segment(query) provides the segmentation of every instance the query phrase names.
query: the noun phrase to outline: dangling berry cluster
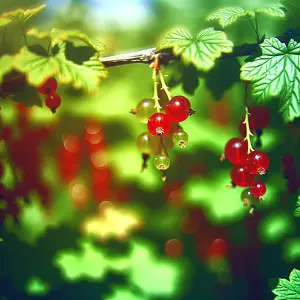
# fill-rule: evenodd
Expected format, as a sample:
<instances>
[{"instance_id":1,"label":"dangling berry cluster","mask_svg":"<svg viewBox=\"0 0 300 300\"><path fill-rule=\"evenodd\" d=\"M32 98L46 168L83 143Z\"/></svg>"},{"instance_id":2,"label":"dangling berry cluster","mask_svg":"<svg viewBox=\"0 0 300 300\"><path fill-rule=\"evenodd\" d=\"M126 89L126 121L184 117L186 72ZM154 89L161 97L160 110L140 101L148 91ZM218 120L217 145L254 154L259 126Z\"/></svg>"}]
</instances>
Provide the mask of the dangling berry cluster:
<instances>
[{"instance_id":1,"label":"dangling berry cluster","mask_svg":"<svg viewBox=\"0 0 300 300\"><path fill-rule=\"evenodd\" d=\"M270 161L268 156L265 152L254 150L251 144L250 137L252 136L251 129L256 128L249 118L249 112L247 106L245 118L242 124L245 131L240 133L245 137L244 139L236 137L229 140L225 146L224 153L221 157L221 161L225 158L231 162L234 165L231 170L230 175L232 181L230 186L234 187L238 186L243 187L247 187L242 194L242 199L245 205L251 204L250 214L252 213L255 207L255 203L259 202L263 200L263 196L266 192L266 186L261 180L256 180L256 176L265 174L269 166ZM266 120L261 121L256 114L255 123L255 124L259 124L260 128L264 128L267 124Z\"/></svg>"},{"instance_id":2,"label":"dangling berry cluster","mask_svg":"<svg viewBox=\"0 0 300 300\"><path fill-rule=\"evenodd\" d=\"M53 112L51 113L55 113L58 107L59 108L61 105L61 97L56 93L58 86L58 84L55 78L52 77L48 79L38 88L39 93L46 96L45 101L46 106Z\"/></svg>"},{"instance_id":3,"label":"dangling berry cluster","mask_svg":"<svg viewBox=\"0 0 300 300\"><path fill-rule=\"evenodd\" d=\"M182 148L185 148L188 141L188 135L182 128L179 123L184 121L195 112L191 108L190 101L185 97L181 95L171 97L170 93L166 84L158 63L158 56L156 56L154 63L149 66L153 68L154 95L152 99L144 99L137 105L136 109L132 109L130 112L136 115L140 122L147 125L148 132L143 133L137 137L137 146L142 155L143 161L142 170L147 167L147 162L152 154L154 154L154 166L163 173L163 180L166 180L165 171L171 166L166 144L170 138L172 142ZM157 88L158 87L157 76L159 75L161 86L168 98L167 104L163 107L160 104Z\"/></svg>"}]
</instances>

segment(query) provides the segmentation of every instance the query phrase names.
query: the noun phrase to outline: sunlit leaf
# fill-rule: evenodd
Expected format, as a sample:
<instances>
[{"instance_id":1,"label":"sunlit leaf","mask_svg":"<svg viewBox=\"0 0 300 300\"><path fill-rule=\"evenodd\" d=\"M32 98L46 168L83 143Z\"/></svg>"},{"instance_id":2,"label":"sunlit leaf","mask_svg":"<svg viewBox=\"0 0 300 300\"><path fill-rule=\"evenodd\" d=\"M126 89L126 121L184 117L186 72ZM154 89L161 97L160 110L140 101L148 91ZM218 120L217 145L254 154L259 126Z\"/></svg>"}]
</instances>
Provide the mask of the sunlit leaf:
<instances>
[{"instance_id":1,"label":"sunlit leaf","mask_svg":"<svg viewBox=\"0 0 300 300\"><path fill-rule=\"evenodd\" d=\"M40 11L45 7L47 6L45 5L41 5L35 8L25 10L21 9L17 9L12 11L6 12L2 14L1 18L7 19L11 21L20 22L25 22Z\"/></svg>"},{"instance_id":2,"label":"sunlit leaf","mask_svg":"<svg viewBox=\"0 0 300 300\"><path fill-rule=\"evenodd\" d=\"M278 282L276 287L272 289L272 292L276 295L278 296L273 300L295 300L300 299L300 271L296 269L293 269L289 277L289 281L285 279L280 278Z\"/></svg>"},{"instance_id":3,"label":"sunlit leaf","mask_svg":"<svg viewBox=\"0 0 300 300\"><path fill-rule=\"evenodd\" d=\"M221 56L222 53L228 53L232 52L233 47L233 43L229 40L224 32L215 30L212 28L208 28L198 33L197 37L193 37L187 30L183 29L174 29L168 33L166 35L158 44L157 48L160 49L173 48L174 55L180 56L183 63L187 65L193 63L198 70L209 71L214 65L214 61Z\"/></svg>"},{"instance_id":4,"label":"sunlit leaf","mask_svg":"<svg viewBox=\"0 0 300 300\"><path fill-rule=\"evenodd\" d=\"M54 76L59 70L59 64L57 60L53 57L47 57L38 55L30 51L25 47L21 49L20 53L16 56L14 65L17 70L22 72L26 74L26 76L28 83L34 86L38 86L42 84L46 80L50 77Z\"/></svg>"},{"instance_id":5,"label":"sunlit leaf","mask_svg":"<svg viewBox=\"0 0 300 300\"><path fill-rule=\"evenodd\" d=\"M13 91L13 94L12 99L17 102L23 103L25 106L30 107L34 105L41 107L42 107L42 102L39 94L38 91L35 87L28 85L26 85L26 86L19 90L18 90Z\"/></svg>"},{"instance_id":6,"label":"sunlit leaf","mask_svg":"<svg viewBox=\"0 0 300 300\"><path fill-rule=\"evenodd\" d=\"M0 85L1 83L4 75L9 72L13 69L13 57L8 55L2 55L4 56L0 57Z\"/></svg>"},{"instance_id":7,"label":"sunlit leaf","mask_svg":"<svg viewBox=\"0 0 300 300\"><path fill-rule=\"evenodd\" d=\"M262 8L256 9L256 12L261 12L267 14L271 16L280 17L285 17L285 12L286 10L283 5L282 5L278 3L274 3L276 4L271 4L266 6Z\"/></svg>"},{"instance_id":8,"label":"sunlit leaf","mask_svg":"<svg viewBox=\"0 0 300 300\"><path fill-rule=\"evenodd\" d=\"M99 78L106 78L108 75L108 73L104 66L97 56L93 56L95 57L91 57L90 60L84 62L83 65L91 69L97 74Z\"/></svg>"},{"instance_id":9,"label":"sunlit leaf","mask_svg":"<svg viewBox=\"0 0 300 300\"><path fill-rule=\"evenodd\" d=\"M46 38L52 40L52 46L53 46L62 41L65 41L75 39L79 40L91 47L98 53L102 52L106 49L103 43L97 40L90 39L87 35L79 31L73 31L63 30L56 28L53 29L49 32L42 32L35 28L33 28L28 31L27 30L27 35L34 36L40 39L44 39Z\"/></svg>"},{"instance_id":10,"label":"sunlit leaf","mask_svg":"<svg viewBox=\"0 0 300 300\"><path fill-rule=\"evenodd\" d=\"M0 17L0 27L1 27L5 26L11 22L11 20L3 17Z\"/></svg>"},{"instance_id":11,"label":"sunlit leaf","mask_svg":"<svg viewBox=\"0 0 300 300\"><path fill-rule=\"evenodd\" d=\"M277 97L281 98L281 111L286 122L293 121L294 118L300 117L300 44L291 39L287 46L275 38L266 39L266 40L260 46L262 50L262 55L251 62L246 63L241 69L241 79L252 82L253 91L252 92L259 102L263 102L268 100L273 97Z\"/></svg>"},{"instance_id":12,"label":"sunlit leaf","mask_svg":"<svg viewBox=\"0 0 300 300\"><path fill-rule=\"evenodd\" d=\"M66 84L72 84L73 87L77 89L83 89L90 93L96 92L99 87L100 83L100 70L96 71L91 68L84 65L78 65L71 61L66 59L65 52L65 45L61 44L59 53L56 57L56 61L57 61L59 65L59 69L58 78L61 83ZM105 75L101 76L104 77Z\"/></svg>"},{"instance_id":13,"label":"sunlit leaf","mask_svg":"<svg viewBox=\"0 0 300 300\"><path fill-rule=\"evenodd\" d=\"M245 15L246 13L243 8L239 7L224 7L226 8L222 8L209 15L207 18L208 21L217 20L218 20L220 25L224 28L239 20L237 19Z\"/></svg>"}]
</instances>

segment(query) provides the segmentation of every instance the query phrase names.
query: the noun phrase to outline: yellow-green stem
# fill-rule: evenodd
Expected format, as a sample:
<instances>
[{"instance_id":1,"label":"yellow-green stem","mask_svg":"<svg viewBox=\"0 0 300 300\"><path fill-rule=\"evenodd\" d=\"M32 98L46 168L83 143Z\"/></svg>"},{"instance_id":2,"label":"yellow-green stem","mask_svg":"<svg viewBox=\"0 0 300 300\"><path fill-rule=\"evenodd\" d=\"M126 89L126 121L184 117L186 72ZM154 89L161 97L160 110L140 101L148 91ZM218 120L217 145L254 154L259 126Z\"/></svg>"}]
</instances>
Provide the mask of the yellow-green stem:
<instances>
[{"instance_id":1,"label":"yellow-green stem","mask_svg":"<svg viewBox=\"0 0 300 300\"><path fill-rule=\"evenodd\" d=\"M251 132L249 122L249 116L250 114L248 110L248 108L246 105L245 110L245 119L243 123L244 125L245 123L246 131L246 136L244 140L247 141L248 149L248 155L251 151L255 151L254 150L251 144L251 136L253 136L253 134Z\"/></svg>"},{"instance_id":2,"label":"yellow-green stem","mask_svg":"<svg viewBox=\"0 0 300 300\"><path fill-rule=\"evenodd\" d=\"M154 106L157 110L157 112L160 112L161 107L162 108L159 103L158 90L157 92L158 87L157 76L157 72L155 68L153 68L153 73L152 77L154 85L154 94L153 98L155 102L155 106Z\"/></svg>"},{"instance_id":3,"label":"yellow-green stem","mask_svg":"<svg viewBox=\"0 0 300 300\"><path fill-rule=\"evenodd\" d=\"M162 87L162 88L165 92L168 98L169 101L172 98L170 92L169 93L169 88L166 84L164 78L164 76L160 70L159 69L159 74Z\"/></svg>"}]
</instances>

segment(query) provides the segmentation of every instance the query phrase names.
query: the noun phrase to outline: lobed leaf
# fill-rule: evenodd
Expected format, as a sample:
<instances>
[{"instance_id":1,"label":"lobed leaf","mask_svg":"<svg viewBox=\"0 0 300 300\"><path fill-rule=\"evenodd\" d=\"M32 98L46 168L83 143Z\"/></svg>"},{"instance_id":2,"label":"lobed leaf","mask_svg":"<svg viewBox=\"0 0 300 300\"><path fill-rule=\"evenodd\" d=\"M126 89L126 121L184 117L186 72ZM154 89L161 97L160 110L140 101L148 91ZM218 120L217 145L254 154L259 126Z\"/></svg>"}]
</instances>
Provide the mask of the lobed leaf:
<instances>
[{"instance_id":1,"label":"lobed leaf","mask_svg":"<svg viewBox=\"0 0 300 300\"><path fill-rule=\"evenodd\" d=\"M24 10L25 9L18 9L10 11L3 13L1 17L0 16L0 20L3 19L9 20L9 22L13 21L16 22L25 22L40 11L47 6L45 5L41 5L37 7L36 8ZM0 23L1 25L1 20Z\"/></svg>"},{"instance_id":2,"label":"lobed leaf","mask_svg":"<svg viewBox=\"0 0 300 300\"><path fill-rule=\"evenodd\" d=\"M158 43L157 48L160 49L173 48L173 51L176 56L180 56L183 63L187 65L192 64L199 70L206 71L210 70L214 65L214 61L221 56L222 53L228 53L232 52L233 47L233 43L229 40L224 32L215 30L212 28L208 28L198 33L197 37L193 37L187 30L183 29L174 29L167 33L165 37Z\"/></svg>"},{"instance_id":3,"label":"lobed leaf","mask_svg":"<svg viewBox=\"0 0 300 300\"><path fill-rule=\"evenodd\" d=\"M2 82L3 78L6 73L10 72L13 68L13 62L14 58L12 56L6 55L4 55L0 57L0 85Z\"/></svg>"},{"instance_id":4,"label":"lobed leaf","mask_svg":"<svg viewBox=\"0 0 300 300\"><path fill-rule=\"evenodd\" d=\"M224 28L230 25L235 22L241 17L245 16L247 14L246 13L243 8L239 7L227 7L219 9L211 14L207 17L207 21L218 20L220 25Z\"/></svg>"},{"instance_id":5,"label":"lobed leaf","mask_svg":"<svg viewBox=\"0 0 300 300\"><path fill-rule=\"evenodd\" d=\"M272 289L272 292L278 296L274 299L277 300L295 300L300 299L300 271L296 269L293 269L289 277L289 281L285 279L279 279L279 280L276 287Z\"/></svg>"},{"instance_id":6,"label":"lobed leaf","mask_svg":"<svg viewBox=\"0 0 300 300\"><path fill-rule=\"evenodd\" d=\"M279 97L281 100L281 111L286 122L293 121L294 118L300 117L300 44L291 39L287 46L275 38L266 39L266 40L260 46L262 50L262 55L255 59L254 61L246 63L241 69L241 79L243 80L252 82L252 92L258 101L264 102L274 97Z\"/></svg>"},{"instance_id":7,"label":"lobed leaf","mask_svg":"<svg viewBox=\"0 0 300 300\"><path fill-rule=\"evenodd\" d=\"M0 17L0 27L4 27L5 26L11 22L12 21L3 17Z\"/></svg>"},{"instance_id":8,"label":"lobed leaf","mask_svg":"<svg viewBox=\"0 0 300 300\"><path fill-rule=\"evenodd\" d=\"M285 8L282 4L276 3L275 4L271 4L266 6L262 8L257 9L254 11L259 12L261 12L267 14L271 16L280 17L285 17L285 13L286 9Z\"/></svg>"}]
</instances>

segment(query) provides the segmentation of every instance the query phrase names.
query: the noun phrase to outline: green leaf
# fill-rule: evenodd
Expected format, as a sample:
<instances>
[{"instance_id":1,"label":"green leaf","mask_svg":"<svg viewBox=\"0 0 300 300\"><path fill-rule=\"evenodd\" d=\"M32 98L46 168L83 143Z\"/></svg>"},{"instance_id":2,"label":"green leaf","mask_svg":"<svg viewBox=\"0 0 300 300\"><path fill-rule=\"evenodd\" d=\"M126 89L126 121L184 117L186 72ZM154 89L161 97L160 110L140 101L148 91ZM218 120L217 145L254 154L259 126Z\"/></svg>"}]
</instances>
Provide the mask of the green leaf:
<instances>
[{"instance_id":1,"label":"green leaf","mask_svg":"<svg viewBox=\"0 0 300 300\"><path fill-rule=\"evenodd\" d=\"M13 68L13 57L8 55L2 55L4 56L0 57L0 85L2 82L3 78L6 73L10 72Z\"/></svg>"},{"instance_id":2,"label":"green leaf","mask_svg":"<svg viewBox=\"0 0 300 300\"><path fill-rule=\"evenodd\" d=\"M59 70L59 65L57 60L53 57L49 57L41 56L29 51L25 46L16 57L15 60L14 67L19 71L26 74L27 82L34 86L39 86L44 82L50 77L54 76Z\"/></svg>"},{"instance_id":3,"label":"green leaf","mask_svg":"<svg viewBox=\"0 0 300 300\"><path fill-rule=\"evenodd\" d=\"M90 60L84 62L83 65L89 68L95 72L99 78L107 78L108 74L108 73L103 64L99 59L97 56L94 56L90 58Z\"/></svg>"},{"instance_id":4,"label":"green leaf","mask_svg":"<svg viewBox=\"0 0 300 300\"><path fill-rule=\"evenodd\" d=\"M279 97L281 100L281 111L286 122L294 121L293 119L300 116L300 44L291 39L287 46L274 37L266 40L260 46L262 50L262 55L251 62L246 63L241 69L241 79L243 80L252 82L252 92L259 102L263 102L268 100L273 97Z\"/></svg>"},{"instance_id":5,"label":"green leaf","mask_svg":"<svg viewBox=\"0 0 300 300\"><path fill-rule=\"evenodd\" d=\"M224 53L228 53L232 52L233 47L233 43L229 40L224 32L215 30L212 28L208 28L198 33L197 37L193 37L187 30L183 29L174 29L167 33L165 37L159 42L157 48L160 49L164 49L173 48L173 51L176 56L181 56L182 62L186 65L193 64L198 70L207 71L211 69L214 65L214 61L221 56L222 52Z\"/></svg>"},{"instance_id":6,"label":"green leaf","mask_svg":"<svg viewBox=\"0 0 300 300\"><path fill-rule=\"evenodd\" d=\"M13 94L12 99L13 100L21 103L28 107L30 107L34 105L41 107L43 106L38 91L35 87L28 85L27 85L21 89L17 90L15 90L11 93Z\"/></svg>"},{"instance_id":7,"label":"green leaf","mask_svg":"<svg viewBox=\"0 0 300 300\"><path fill-rule=\"evenodd\" d=\"M298 200L296 204L296 207L294 211L294 216L296 217L300 217L300 196L298 196Z\"/></svg>"},{"instance_id":8,"label":"green leaf","mask_svg":"<svg viewBox=\"0 0 300 300\"><path fill-rule=\"evenodd\" d=\"M6 12L2 14L1 18L7 19L11 21L18 22L25 22L40 11L45 7L47 6L45 5L41 5L37 7L36 8L24 10L22 9L17 9L12 11ZM1 21L0 23L1 25Z\"/></svg>"},{"instance_id":9,"label":"green leaf","mask_svg":"<svg viewBox=\"0 0 300 300\"><path fill-rule=\"evenodd\" d=\"M280 17L285 17L285 13L286 11L285 7L281 4L277 3L278 4L271 4L266 6L262 8L257 9L254 11L259 12L261 12L267 14L271 16Z\"/></svg>"},{"instance_id":10,"label":"green leaf","mask_svg":"<svg viewBox=\"0 0 300 300\"><path fill-rule=\"evenodd\" d=\"M56 58L59 65L59 69L58 78L61 83L66 84L72 84L74 88L79 89L83 89L90 93L94 93L99 88L100 82L100 77L104 77L104 72L96 71L92 68L85 65L78 65L71 61L66 59L65 52L65 44L60 45L60 51ZM101 73L103 76L100 76Z\"/></svg>"},{"instance_id":11,"label":"green leaf","mask_svg":"<svg viewBox=\"0 0 300 300\"><path fill-rule=\"evenodd\" d=\"M85 34L79 31L73 31L61 30L57 28L52 29L50 32L42 32L35 28L32 28L25 34L36 37L40 39L50 39L52 42L52 47L59 43L59 42L76 39L81 41L89 46L95 50L95 52L99 53L105 51L105 45L101 42L97 40L93 40L91 39Z\"/></svg>"},{"instance_id":12,"label":"green leaf","mask_svg":"<svg viewBox=\"0 0 300 300\"><path fill-rule=\"evenodd\" d=\"M0 27L1 27L5 26L11 22L11 20L1 17L0 18Z\"/></svg>"},{"instance_id":13,"label":"green leaf","mask_svg":"<svg viewBox=\"0 0 300 300\"><path fill-rule=\"evenodd\" d=\"M273 289L272 288L272 292L276 295L278 296L273 300L290 300L288 299L295 300L300 299L300 271L296 269L293 269L289 277L289 281L285 279L279 279L277 286Z\"/></svg>"},{"instance_id":14,"label":"green leaf","mask_svg":"<svg viewBox=\"0 0 300 300\"><path fill-rule=\"evenodd\" d=\"M224 28L228 26L237 21L237 19L245 15L246 13L243 8L239 7L226 7L218 10L211 14L207 17L207 21L218 20L220 25Z\"/></svg>"}]
</instances>

